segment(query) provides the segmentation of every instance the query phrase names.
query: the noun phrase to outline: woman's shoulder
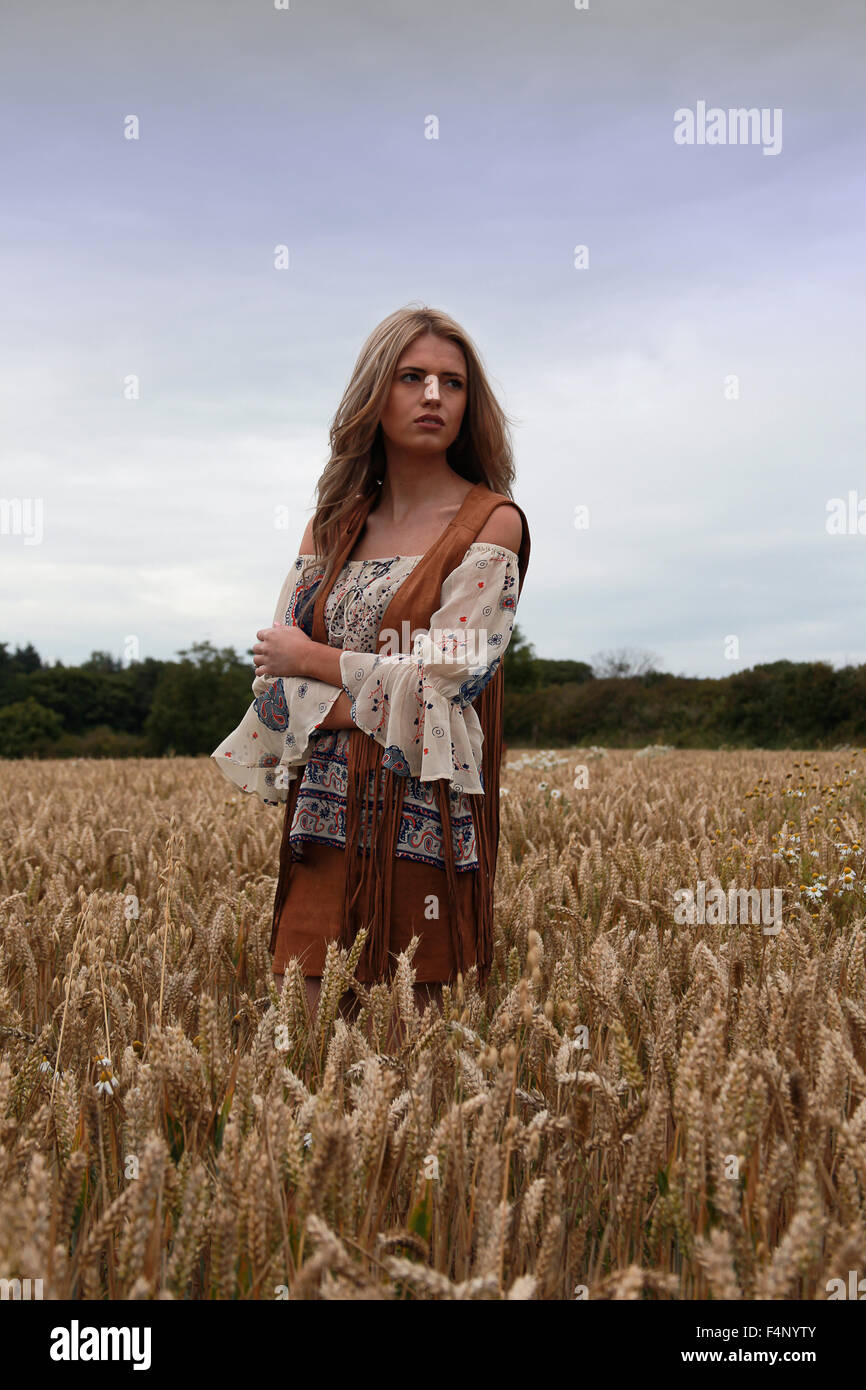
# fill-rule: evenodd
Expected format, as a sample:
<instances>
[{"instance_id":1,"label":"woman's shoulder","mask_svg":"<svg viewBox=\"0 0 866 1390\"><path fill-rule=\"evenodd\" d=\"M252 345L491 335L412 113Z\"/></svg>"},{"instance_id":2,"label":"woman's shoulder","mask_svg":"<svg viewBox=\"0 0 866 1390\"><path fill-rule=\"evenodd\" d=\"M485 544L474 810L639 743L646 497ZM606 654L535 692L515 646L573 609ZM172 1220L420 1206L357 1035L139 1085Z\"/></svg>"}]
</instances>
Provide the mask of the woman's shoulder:
<instances>
[{"instance_id":1,"label":"woman's shoulder","mask_svg":"<svg viewBox=\"0 0 866 1390\"><path fill-rule=\"evenodd\" d=\"M298 553L301 556L309 556L314 554L313 531L313 522L314 518L311 517L308 521L301 541Z\"/></svg>"},{"instance_id":2,"label":"woman's shoulder","mask_svg":"<svg viewBox=\"0 0 866 1390\"><path fill-rule=\"evenodd\" d=\"M476 537L476 543L486 543L503 546L515 553L519 553L523 538L523 519L517 507L510 503L503 503L492 511Z\"/></svg>"}]
</instances>

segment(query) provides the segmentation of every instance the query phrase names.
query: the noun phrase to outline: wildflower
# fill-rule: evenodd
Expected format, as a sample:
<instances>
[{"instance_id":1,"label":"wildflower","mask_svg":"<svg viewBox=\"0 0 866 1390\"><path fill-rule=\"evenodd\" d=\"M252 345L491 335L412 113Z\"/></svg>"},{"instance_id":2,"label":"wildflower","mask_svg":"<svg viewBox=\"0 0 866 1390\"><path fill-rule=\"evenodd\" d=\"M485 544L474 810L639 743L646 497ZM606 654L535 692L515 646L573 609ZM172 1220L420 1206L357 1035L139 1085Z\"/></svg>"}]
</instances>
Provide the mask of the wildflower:
<instances>
[{"instance_id":1,"label":"wildflower","mask_svg":"<svg viewBox=\"0 0 866 1390\"><path fill-rule=\"evenodd\" d=\"M815 881L810 885L801 885L801 890L808 901L820 903L823 901L823 897L827 890L826 884L819 881Z\"/></svg>"},{"instance_id":2,"label":"wildflower","mask_svg":"<svg viewBox=\"0 0 866 1390\"><path fill-rule=\"evenodd\" d=\"M39 1071L44 1072L53 1073L54 1069L52 1065L43 1054L43 1059L38 1068Z\"/></svg>"},{"instance_id":3,"label":"wildflower","mask_svg":"<svg viewBox=\"0 0 866 1390\"><path fill-rule=\"evenodd\" d=\"M312 1145L312 1134L310 1130L304 1134L303 1139L304 1146L308 1148Z\"/></svg>"},{"instance_id":4,"label":"wildflower","mask_svg":"<svg viewBox=\"0 0 866 1390\"><path fill-rule=\"evenodd\" d=\"M551 798L555 799L559 799L562 795L561 789L553 789L551 792Z\"/></svg>"},{"instance_id":5,"label":"wildflower","mask_svg":"<svg viewBox=\"0 0 866 1390\"><path fill-rule=\"evenodd\" d=\"M97 1093L112 1096L119 1083L113 1071L111 1059L107 1057L100 1057L95 1060L99 1072L99 1078L96 1084Z\"/></svg>"}]
</instances>

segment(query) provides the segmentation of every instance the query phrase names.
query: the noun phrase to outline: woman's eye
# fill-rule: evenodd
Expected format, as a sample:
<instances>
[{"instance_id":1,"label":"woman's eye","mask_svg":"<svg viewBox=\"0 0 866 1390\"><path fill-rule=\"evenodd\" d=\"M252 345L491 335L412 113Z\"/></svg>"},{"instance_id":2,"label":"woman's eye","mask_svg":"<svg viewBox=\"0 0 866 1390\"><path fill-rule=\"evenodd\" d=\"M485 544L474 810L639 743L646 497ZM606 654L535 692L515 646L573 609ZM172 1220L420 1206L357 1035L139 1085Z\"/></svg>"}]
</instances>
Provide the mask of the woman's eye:
<instances>
[{"instance_id":1,"label":"woman's eye","mask_svg":"<svg viewBox=\"0 0 866 1390\"><path fill-rule=\"evenodd\" d=\"M400 379L402 381L409 379L419 379L419 374L410 370L401 374ZM457 389L462 389L462 380L455 378L446 378L449 384L457 387Z\"/></svg>"}]
</instances>

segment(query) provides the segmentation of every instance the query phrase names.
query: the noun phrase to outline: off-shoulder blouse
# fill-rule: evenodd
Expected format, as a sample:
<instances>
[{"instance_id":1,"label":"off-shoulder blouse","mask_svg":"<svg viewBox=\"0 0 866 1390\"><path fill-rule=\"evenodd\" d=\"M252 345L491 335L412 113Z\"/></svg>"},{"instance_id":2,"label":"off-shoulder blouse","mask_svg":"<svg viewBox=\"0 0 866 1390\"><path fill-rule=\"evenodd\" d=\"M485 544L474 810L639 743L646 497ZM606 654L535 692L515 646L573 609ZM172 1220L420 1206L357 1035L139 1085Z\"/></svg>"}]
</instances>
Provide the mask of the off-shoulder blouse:
<instances>
[{"instance_id":1,"label":"off-shoulder blouse","mask_svg":"<svg viewBox=\"0 0 866 1390\"><path fill-rule=\"evenodd\" d=\"M495 674L512 634L518 590L518 556L500 545L476 541L442 585L440 605L426 630L412 630L412 653L380 654L380 625L392 596L424 556L347 561L325 602L324 617L329 645L341 648L341 686L302 677L256 677L251 685L255 698L238 727L211 753L219 768L241 791L256 795L267 805L286 801L289 781L302 776L290 836L293 856L302 858L304 841L345 847L348 730L319 729L342 690L350 697L352 722L383 745L382 779L388 770L407 778L396 855L444 867L441 821L432 782L448 779L455 864L457 870L478 868L477 850L468 794L484 794L481 770L482 728L472 702ZM312 633L312 606L300 623L298 611L324 578L325 563L319 556L300 554L282 587L273 619Z\"/></svg>"}]
</instances>

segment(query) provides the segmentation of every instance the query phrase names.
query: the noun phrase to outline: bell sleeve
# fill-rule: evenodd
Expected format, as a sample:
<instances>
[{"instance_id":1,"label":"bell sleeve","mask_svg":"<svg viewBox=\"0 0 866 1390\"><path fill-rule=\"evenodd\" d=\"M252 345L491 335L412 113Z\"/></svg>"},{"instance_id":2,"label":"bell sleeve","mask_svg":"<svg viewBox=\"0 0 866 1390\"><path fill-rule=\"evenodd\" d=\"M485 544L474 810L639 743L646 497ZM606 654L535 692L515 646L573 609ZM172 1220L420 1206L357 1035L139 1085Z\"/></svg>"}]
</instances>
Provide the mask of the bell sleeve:
<instances>
[{"instance_id":1,"label":"bell sleeve","mask_svg":"<svg viewBox=\"0 0 866 1390\"><path fill-rule=\"evenodd\" d=\"M267 805L279 805L287 800L289 783L295 779L308 758L310 736L325 719L342 691L338 686L309 678L256 676L251 685L255 698L238 726L211 754L221 772L241 791L256 795ZM305 622L298 622L299 607L322 580L324 571L320 558L299 554L281 589L273 621L301 627L310 635L310 614L305 615Z\"/></svg>"},{"instance_id":2,"label":"bell sleeve","mask_svg":"<svg viewBox=\"0 0 866 1390\"><path fill-rule=\"evenodd\" d=\"M496 673L512 634L519 586L518 556L511 550L494 544L474 543L442 585L441 602L426 631L413 635L412 653L389 655L345 650L340 659L343 688L351 702L351 719L387 750L382 763L402 775L412 775L424 783L443 778L450 781L454 792L482 794L481 759L483 730L472 703Z\"/></svg>"}]
</instances>

